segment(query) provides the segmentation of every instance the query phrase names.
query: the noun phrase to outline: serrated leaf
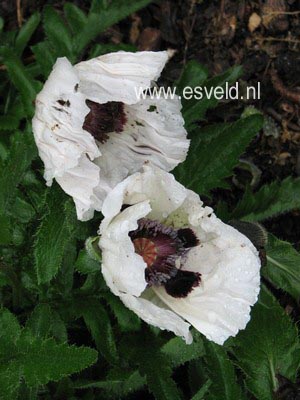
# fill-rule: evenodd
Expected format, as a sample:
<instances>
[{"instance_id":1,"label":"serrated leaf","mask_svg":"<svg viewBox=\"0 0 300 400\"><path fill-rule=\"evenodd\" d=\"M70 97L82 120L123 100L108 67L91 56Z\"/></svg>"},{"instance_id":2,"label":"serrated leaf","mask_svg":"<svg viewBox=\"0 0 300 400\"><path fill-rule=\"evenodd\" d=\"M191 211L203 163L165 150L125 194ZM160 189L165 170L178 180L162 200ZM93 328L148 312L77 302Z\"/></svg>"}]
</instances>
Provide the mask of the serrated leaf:
<instances>
[{"instance_id":1,"label":"serrated leaf","mask_svg":"<svg viewBox=\"0 0 300 400\"><path fill-rule=\"evenodd\" d=\"M200 194L208 194L211 189L219 187L224 187L224 179L232 174L233 168L237 165L239 156L244 152L251 140L261 127L263 121L261 116L257 115L253 115L230 124L223 124L198 130L193 136L188 156L185 163L176 168L175 175L182 184Z\"/></svg>"},{"instance_id":2,"label":"serrated leaf","mask_svg":"<svg viewBox=\"0 0 300 400\"><path fill-rule=\"evenodd\" d=\"M89 301L82 301L78 303L75 309L76 314L82 316L88 329L89 329L98 349L106 359L110 362L117 362L118 356L114 337L109 317L106 311L100 302L93 299Z\"/></svg>"},{"instance_id":3,"label":"serrated leaf","mask_svg":"<svg viewBox=\"0 0 300 400\"><path fill-rule=\"evenodd\" d=\"M181 75L179 80L177 81L175 85L177 88L178 94L182 94L185 87L195 88L196 86L200 86L207 80L208 76L208 71L206 67L200 64L197 61L193 60L187 63ZM189 101L182 98L182 104Z\"/></svg>"},{"instance_id":4,"label":"serrated leaf","mask_svg":"<svg viewBox=\"0 0 300 400\"><path fill-rule=\"evenodd\" d=\"M0 391L2 400L13 400L17 399L20 385L21 381L21 368L16 366L14 362L9 362L11 363L0 365Z\"/></svg>"},{"instance_id":5,"label":"serrated leaf","mask_svg":"<svg viewBox=\"0 0 300 400\"><path fill-rule=\"evenodd\" d=\"M74 212L74 208L71 200L66 198L60 189L56 186L49 190L47 198L47 211L42 220L36 235L36 238L34 246L34 255L36 271L39 284L50 282L51 280L57 273L62 264L65 251L69 243L74 237L77 221Z\"/></svg>"},{"instance_id":6,"label":"serrated leaf","mask_svg":"<svg viewBox=\"0 0 300 400\"><path fill-rule=\"evenodd\" d=\"M123 332L131 332L138 331L141 326L141 320L119 300L119 298L108 291L108 292L104 293L103 296L117 319L119 325L119 329Z\"/></svg>"},{"instance_id":7,"label":"serrated leaf","mask_svg":"<svg viewBox=\"0 0 300 400\"><path fill-rule=\"evenodd\" d=\"M73 32L75 34L81 31L85 26L88 22L88 19L85 13L78 7L74 4L67 2L64 6L64 11L67 21Z\"/></svg>"},{"instance_id":8,"label":"serrated leaf","mask_svg":"<svg viewBox=\"0 0 300 400\"><path fill-rule=\"evenodd\" d=\"M23 24L16 38L15 45L15 49L19 56L21 56L24 50L40 22L40 15L39 13L35 13L30 16L30 18L25 22L27 23Z\"/></svg>"},{"instance_id":9,"label":"serrated leaf","mask_svg":"<svg viewBox=\"0 0 300 400\"><path fill-rule=\"evenodd\" d=\"M184 341L180 337L175 337L170 340L162 347L162 351L168 358L172 362L173 367L177 367L187 362L198 358L202 356L204 352L203 342L199 336L200 335L195 335L194 338L193 343L187 346Z\"/></svg>"},{"instance_id":10,"label":"serrated leaf","mask_svg":"<svg viewBox=\"0 0 300 400\"><path fill-rule=\"evenodd\" d=\"M0 56L7 69L8 74L12 82L17 89L20 93L24 107L28 116L31 117L34 112L33 100L34 101L37 92L40 87L39 83L33 80L31 76L24 66L20 60L9 47L0 47Z\"/></svg>"},{"instance_id":11,"label":"serrated leaf","mask_svg":"<svg viewBox=\"0 0 300 400\"><path fill-rule=\"evenodd\" d=\"M27 169L30 165L36 154L36 148L33 141L32 134L18 132L12 136L12 141L8 158L4 166L0 171L0 214L7 212L9 206L15 195L17 186L21 181Z\"/></svg>"},{"instance_id":12,"label":"serrated leaf","mask_svg":"<svg viewBox=\"0 0 300 400\"><path fill-rule=\"evenodd\" d=\"M271 281L279 288L286 290L289 293L297 300L299 299L300 295L300 254L293 247L290 243L279 240L273 235L269 234L268 242L266 250L267 252L267 265L262 270L262 274Z\"/></svg>"},{"instance_id":13,"label":"serrated leaf","mask_svg":"<svg viewBox=\"0 0 300 400\"><path fill-rule=\"evenodd\" d=\"M58 344L52 339L43 340L39 338L34 338L28 335L23 334L18 341L17 345L20 351L16 358L16 363L22 365L24 378L28 386L32 386L43 385L50 381L57 381L68 375L78 372L86 368L96 362L97 358L97 353L95 350L85 347L68 346L66 343Z\"/></svg>"},{"instance_id":14,"label":"serrated leaf","mask_svg":"<svg viewBox=\"0 0 300 400\"><path fill-rule=\"evenodd\" d=\"M8 245L11 243L12 239L11 222L9 217L5 215L0 215L0 246L7 245Z\"/></svg>"},{"instance_id":15,"label":"serrated leaf","mask_svg":"<svg viewBox=\"0 0 300 400\"><path fill-rule=\"evenodd\" d=\"M164 358L157 354L154 356L151 364L149 363L149 359L146 358L144 353L140 366L140 371L146 375L147 383L149 389L153 394L157 400L178 400L181 398L176 384L172 378L171 379L172 372L171 368L168 367L167 362Z\"/></svg>"},{"instance_id":16,"label":"serrated leaf","mask_svg":"<svg viewBox=\"0 0 300 400\"><path fill-rule=\"evenodd\" d=\"M75 382L74 387L77 389L87 389L91 388L104 390L106 398L112 398L119 399L124 397L131 393L141 389L146 385L146 379L140 375L139 371L129 372L123 370L115 372L114 369L105 380L99 381L81 381Z\"/></svg>"},{"instance_id":17,"label":"serrated leaf","mask_svg":"<svg viewBox=\"0 0 300 400\"><path fill-rule=\"evenodd\" d=\"M19 123L19 119L16 117L12 115L1 115L0 118L0 130L10 130L8 131L14 130L17 128L18 128Z\"/></svg>"},{"instance_id":18,"label":"serrated leaf","mask_svg":"<svg viewBox=\"0 0 300 400\"><path fill-rule=\"evenodd\" d=\"M231 68L223 74L212 78L205 81L200 81L200 83L195 86L201 86L203 90L204 86L209 94L207 96L202 89L202 98L195 97L198 95L195 91L195 96L193 96L190 101L185 101L184 106L182 111L185 122L186 129L189 131L193 130L196 127L195 122L200 120L204 118L205 114L208 109L213 108L217 105L219 101L214 95L214 90L216 87L220 87L224 88L227 84L229 86L235 82L241 76L242 72L242 68L240 66L236 66ZM191 88L196 83L193 77L193 82Z\"/></svg>"},{"instance_id":19,"label":"serrated leaf","mask_svg":"<svg viewBox=\"0 0 300 400\"><path fill-rule=\"evenodd\" d=\"M200 400L208 398L203 396L205 396L209 395L208 394L209 389L212 383L209 379L199 390L191 399L192 400Z\"/></svg>"},{"instance_id":20,"label":"serrated leaf","mask_svg":"<svg viewBox=\"0 0 300 400\"><path fill-rule=\"evenodd\" d=\"M42 72L45 78L47 78L51 71L56 59L54 52L51 48L49 43L46 41L42 42L40 42L33 46L31 46L31 49Z\"/></svg>"},{"instance_id":21,"label":"serrated leaf","mask_svg":"<svg viewBox=\"0 0 300 400\"><path fill-rule=\"evenodd\" d=\"M49 41L56 54L56 57L60 57L65 56L72 60L73 58L73 49L71 32L70 31L59 14L54 10L52 6L49 5L44 8L43 19L44 30Z\"/></svg>"},{"instance_id":22,"label":"serrated leaf","mask_svg":"<svg viewBox=\"0 0 300 400\"><path fill-rule=\"evenodd\" d=\"M155 399L160 400L178 400L181 398L177 386L171 376L172 372L171 364L167 356L161 351L158 343L155 337L147 333L138 337L133 335L127 338L123 345L126 346L127 352L126 356L130 358L130 362L137 362L139 366L139 371L142 376L146 376L147 383L149 391L154 395Z\"/></svg>"},{"instance_id":23,"label":"serrated leaf","mask_svg":"<svg viewBox=\"0 0 300 400\"><path fill-rule=\"evenodd\" d=\"M238 364L244 371L246 375L246 383L249 390L260 400L272 400L278 388L277 373L293 381L295 380L296 375L299 364L300 350L296 327L270 293L264 288L262 288L259 301L254 307L251 313L251 319L245 330L240 332L234 341L237 347L234 348L234 353L238 360Z\"/></svg>"},{"instance_id":24,"label":"serrated leaf","mask_svg":"<svg viewBox=\"0 0 300 400\"><path fill-rule=\"evenodd\" d=\"M15 364L11 357L16 351L16 345L21 333L21 329L18 321L16 317L6 309L0 309L0 391L2 400L15 400L20 383L21 373L21 368Z\"/></svg>"},{"instance_id":25,"label":"serrated leaf","mask_svg":"<svg viewBox=\"0 0 300 400\"><path fill-rule=\"evenodd\" d=\"M0 388L3 383L3 379L10 376L12 380L10 385L12 393L18 387L21 375L24 377L28 386L36 386L45 384L53 380L59 380L68 375L78 372L96 362L97 358L97 352L91 348L83 347L70 346L66 343L58 344L52 338L44 340L40 337L33 337L31 329L25 329L21 330L18 322L14 315L7 310L0 310ZM13 379L17 379L16 383Z\"/></svg>"},{"instance_id":26,"label":"serrated leaf","mask_svg":"<svg viewBox=\"0 0 300 400\"><path fill-rule=\"evenodd\" d=\"M144 7L152 1L150 0L134 0L130 2L123 0L113 0L109 2L98 1L96 6L92 7L88 16L88 21L84 28L74 37L74 45L76 46L77 54L80 54L89 43L109 27L131 14Z\"/></svg>"},{"instance_id":27,"label":"serrated leaf","mask_svg":"<svg viewBox=\"0 0 300 400\"><path fill-rule=\"evenodd\" d=\"M248 221L257 221L264 220L289 211L296 208L300 208L300 178L296 178L288 177L282 181L274 182L270 184L262 186L255 194L251 192L250 188L247 189L243 197L232 213L231 218L242 219Z\"/></svg>"},{"instance_id":28,"label":"serrated leaf","mask_svg":"<svg viewBox=\"0 0 300 400\"><path fill-rule=\"evenodd\" d=\"M6 354L12 351L21 333L21 329L18 321L16 317L6 309L0 309L0 354Z\"/></svg>"},{"instance_id":29,"label":"serrated leaf","mask_svg":"<svg viewBox=\"0 0 300 400\"><path fill-rule=\"evenodd\" d=\"M100 271L100 263L92 258L90 256L87 251L84 249L79 252L79 254L75 264L75 269L79 272L83 274L92 274Z\"/></svg>"},{"instance_id":30,"label":"serrated leaf","mask_svg":"<svg viewBox=\"0 0 300 400\"><path fill-rule=\"evenodd\" d=\"M241 398L241 391L239 385L237 384L237 380L235 372L233 365L227 355L226 350L222 347L206 340L205 343L205 350L206 354L205 359L206 363L206 367L209 379L211 380L211 384L209 388L209 395L207 399L215 400L219 400L221 398L225 400L235 400Z\"/></svg>"},{"instance_id":31,"label":"serrated leaf","mask_svg":"<svg viewBox=\"0 0 300 400\"><path fill-rule=\"evenodd\" d=\"M15 202L12 206L11 212L14 218L16 219L22 223L27 223L33 218L35 214L35 210L34 209L29 203L19 196L15 198Z\"/></svg>"},{"instance_id":32,"label":"serrated leaf","mask_svg":"<svg viewBox=\"0 0 300 400\"><path fill-rule=\"evenodd\" d=\"M51 308L49 304L42 303L37 305L27 321L26 328L30 329L34 336L44 339L48 338L52 336L58 341L63 343L67 341L67 332L66 327L64 323L57 312Z\"/></svg>"}]
</instances>

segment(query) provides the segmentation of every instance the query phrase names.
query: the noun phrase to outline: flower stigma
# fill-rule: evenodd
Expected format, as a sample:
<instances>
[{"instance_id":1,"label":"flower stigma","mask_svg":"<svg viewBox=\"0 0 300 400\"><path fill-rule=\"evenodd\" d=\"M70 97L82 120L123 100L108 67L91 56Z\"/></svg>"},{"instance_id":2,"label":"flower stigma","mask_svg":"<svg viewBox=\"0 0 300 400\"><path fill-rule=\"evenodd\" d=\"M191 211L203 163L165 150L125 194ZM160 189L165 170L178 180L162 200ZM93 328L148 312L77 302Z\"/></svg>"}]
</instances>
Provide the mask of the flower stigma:
<instances>
[{"instance_id":1,"label":"flower stigma","mask_svg":"<svg viewBox=\"0 0 300 400\"><path fill-rule=\"evenodd\" d=\"M190 248L197 246L200 243L192 229L186 228L175 229L171 226L167 226L158 221L143 218L138 221L138 228L128 233L134 245L135 252L141 256L147 265L145 272L145 278L149 287L154 286L164 286L168 294L174 297L182 298L187 296L193 289L200 284L201 278L201 274L196 272L186 271L182 269L184 259Z\"/></svg>"}]
</instances>

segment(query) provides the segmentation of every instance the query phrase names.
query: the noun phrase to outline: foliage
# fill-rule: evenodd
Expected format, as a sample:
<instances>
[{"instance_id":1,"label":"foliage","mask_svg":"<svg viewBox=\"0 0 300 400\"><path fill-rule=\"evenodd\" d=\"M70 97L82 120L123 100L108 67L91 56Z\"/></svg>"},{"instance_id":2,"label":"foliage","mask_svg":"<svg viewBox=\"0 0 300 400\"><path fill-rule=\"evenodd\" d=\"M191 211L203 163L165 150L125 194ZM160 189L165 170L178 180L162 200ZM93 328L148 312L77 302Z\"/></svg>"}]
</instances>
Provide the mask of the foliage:
<instances>
[{"instance_id":1,"label":"foliage","mask_svg":"<svg viewBox=\"0 0 300 400\"><path fill-rule=\"evenodd\" d=\"M296 325L262 283L260 300L253 309L248 327L223 347L210 343L195 331L193 344L188 346L179 338L147 326L107 289L101 273L100 258L94 251L95 236L101 217L98 213L94 221L86 223L77 222L73 201L54 183L51 188L47 188L43 179L43 166L38 156L32 135L31 120L34 110L34 100L48 75L57 57L67 57L73 62L118 50L135 50L132 45L103 43L99 35L109 27L149 4L150 0L92 0L89 10L79 8L72 2L66 2L62 11L50 5L28 17L19 30L9 30L0 18L1 108L0 126L0 397L4 399L112 399L141 398L149 393L157 400L202 399L273 399L279 387L280 375L292 382L296 380L300 351ZM262 114L251 115L226 123L206 124L204 115L218 105L217 98L204 98L200 101L183 99L183 114L191 142L188 159L173 172L180 182L202 195L211 197L216 188L230 189L229 180L240 157L264 124ZM283 181L268 183L254 192L248 188L232 209L223 207L225 217L252 221L263 221L300 207L300 180L286 177ZM298 302L300 293L299 254L291 244L282 241L270 234L267 249L267 264L262 270L264 281L270 287L284 291ZM187 86L195 87L201 85L211 88L235 82L241 74L241 67L235 67L218 76L210 78L207 69L195 61L189 61L176 85L180 92Z\"/></svg>"}]
</instances>

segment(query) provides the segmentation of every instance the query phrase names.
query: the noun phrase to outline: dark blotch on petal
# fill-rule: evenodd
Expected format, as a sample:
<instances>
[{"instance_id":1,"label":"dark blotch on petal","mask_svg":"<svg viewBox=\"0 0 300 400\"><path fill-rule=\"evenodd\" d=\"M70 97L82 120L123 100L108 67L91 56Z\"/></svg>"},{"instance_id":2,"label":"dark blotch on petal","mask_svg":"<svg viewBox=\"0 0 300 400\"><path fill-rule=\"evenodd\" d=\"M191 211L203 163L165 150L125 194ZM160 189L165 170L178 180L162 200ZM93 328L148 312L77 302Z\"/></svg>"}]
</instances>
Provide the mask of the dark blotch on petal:
<instances>
[{"instance_id":1,"label":"dark blotch on petal","mask_svg":"<svg viewBox=\"0 0 300 400\"><path fill-rule=\"evenodd\" d=\"M56 101L62 106L66 106L69 107L70 105L70 101L69 100L65 101L61 99Z\"/></svg>"},{"instance_id":2,"label":"dark blotch on petal","mask_svg":"<svg viewBox=\"0 0 300 400\"><path fill-rule=\"evenodd\" d=\"M177 233L179 238L182 242L184 247L187 248L195 247L195 246L199 245L199 240L196 236L192 229L188 228L181 228L183 229L179 229Z\"/></svg>"},{"instance_id":3,"label":"dark blotch on petal","mask_svg":"<svg viewBox=\"0 0 300 400\"><path fill-rule=\"evenodd\" d=\"M87 131L97 140L102 143L105 143L109 137L108 133L117 132L119 133L123 131L123 127L127 120L124 110L124 104L121 102L109 102L102 104L97 103L90 100L86 100L86 105L90 108L90 112L86 115L85 120L83 125L83 129Z\"/></svg>"},{"instance_id":4,"label":"dark blotch on petal","mask_svg":"<svg viewBox=\"0 0 300 400\"><path fill-rule=\"evenodd\" d=\"M201 280L201 274L189 271L178 270L176 276L169 279L164 285L167 293L171 296L177 298L183 298L187 296L192 290L200 284Z\"/></svg>"}]
</instances>

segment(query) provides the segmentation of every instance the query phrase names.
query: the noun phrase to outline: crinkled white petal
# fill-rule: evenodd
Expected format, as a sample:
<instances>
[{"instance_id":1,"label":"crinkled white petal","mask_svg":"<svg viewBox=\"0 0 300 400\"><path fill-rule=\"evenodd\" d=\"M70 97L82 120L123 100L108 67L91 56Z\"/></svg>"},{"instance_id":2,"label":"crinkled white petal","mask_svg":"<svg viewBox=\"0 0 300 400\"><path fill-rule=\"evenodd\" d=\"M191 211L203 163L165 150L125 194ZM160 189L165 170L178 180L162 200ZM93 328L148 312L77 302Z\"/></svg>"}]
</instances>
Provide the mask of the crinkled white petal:
<instances>
[{"instance_id":1,"label":"crinkled white petal","mask_svg":"<svg viewBox=\"0 0 300 400\"><path fill-rule=\"evenodd\" d=\"M250 308L257 300L260 284L260 261L256 250L248 238L230 226L225 224L212 213L211 217L204 218L198 227L194 227L197 236L207 237L208 241L204 240L200 245L190 250L182 269L201 273L201 284L196 288L185 298L179 299L169 296L162 287L153 289L163 302L169 306L172 310L192 324L196 329L218 344L223 344L228 337L237 335L238 331L245 328L250 318Z\"/></svg>"},{"instance_id":2,"label":"crinkled white petal","mask_svg":"<svg viewBox=\"0 0 300 400\"><path fill-rule=\"evenodd\" d=\"M66 58L59 58L42 90L38 95L36 101L36 111L33 120L34 137L41 157L45 166L44 178L50 187L54 177L65 191L72 196L76 205L78 219L89 220L93 215L94 210L100 210L104 199L111 189L127 176L139 170L144 163L151 163L169 171L185 159L189 145L183 119L180 113L181 106L179 98L154 100L147 99L140 101L135 89L140 91L151 87L152 81L158 78L169 56L167 51L161 52L140 52L136 53L118 52L80 63L73 67ZM104 144L96 142L92 135L83 128L86 115L90 112L85 100L90 100L100 103L115 101L126 103L124 107L127 119L124 129L121 133L110 132L108 142ZM154 104L155 110L150 112Z\"/></svg>"},{"instance_id":3,"label":"crinkled white petal","mask_svg":"<svg viewBox=\"0 0 300 400\"><path fill-rule=\"evenodd\" d=\"M99 103L105 103L109 101L119 101L128 104L135 104L139 99L139 90L144 90L151 87L151 82L156 80L160 75L169 57L168 51L154 52L147 51L135 53L120 51L101 56L87 61L81 62L75 66L80 78L80 90L90 99Z\"/></svg>"},{"instance_id":4,"label":"crinkled white petal","mask_svg":"<svg viewBox=\"0 0 300 400\"><path fill-rule=\"evenodd\" d=\"M167 171L174 169L177 165L185 160L189 146L189 141L187 138L187 133L184 127L184 121L181 115L181 103L177 96L173 99L162 99L151 100L149 97L133 105L126 105L124 109L127 118L127 122L122 133L110 133L107 142L103 144L99 143L102 156L94 160L101 169L101 180L106 182L108 186L113 187L127 176L139 170L145 163L149 162Z\"/></svg>"},{"instance_id":5,"label":"crinkled white petal","mask_svg":"<svg viewBox=\"0 0 300 400\"><path fill-rule=\"evenodd\" d=\"M117 215L102 234L99 244L101 248L106 249L102 256L102 271L105 279L108 285L115 294L119 292L126 293L133 295L138 296L143 292L146 287L145 274L146 265L142 258L134 252L134 247L128 233L138 227L137 220L147 215L151 209L147 200L128 208Z\"/></svg>"},{"instance_id":6,"label":"crinkled white petal","mask_svg":"<svg viewBox=\"0 0 300 400\"><path fill-rule=\"evenodd\" d=\"M95 194L95 189L99 184L99 167L90 161L86 155L82 155L78 162L77 166L66 171L63 175L55 178L58 183L66 193L73 197L75 203L77 214L79 220L86 221L93 217L94 209L101 210L102 203ZM92 203L93 209L91 206Z\"/></svg>"},{"instance_id":7,"label":"crinkled white petal","mask_svg":"<svg viewBox=\"0 0 300 400\"><path fill-rule=\"evenodd\" d=\"M100 155L99 149L93 137L89 133L82 129L83 122L89 110L85 103L85 96L75 89L80 80L70 62L65 58L59 58L56 62L51 73L42 90L37 96L35 115L33 119L33 130L35 139L42 159L45 165L47 180L51 180L53 177L62 176L64 172L77 165L79 159L83 153L87 154L91 160ZM64 101L66 105L61 105L58 101Z\"/></svg>"},{"instance_id":8,"label":"crinkled white petal","mask_svg":"<svg viewBox=\"0 0 300 400\"><path fill-rule=\"evenodd\" d=\"M149 292L152 292L152 297L149 299L141 297L137 297L127 294L120 294L120 298L126 306L138 315L142 319L147 323L159 328L163 330L167 330L173 332L174 334L183 338L187 344L191 344L193 340L192 336L190 330L189 332L190 325L186 322L180 317L172 311L166 308L166 305L162 302L160 302L158 297L154 295L154 292L149 290Z\"/></svg>"},{"instance_id":9,"label":"crinkled white petal","mask_svg":"<svg viewBox=\"0 0 300 400\"><path fill-rule=\"evenodd\" d=\"M78 217L85 219L91 215L90 208L100 208L99 201L92 192L100 183L99 167L90 160L100 156L100 151L94 139L90 133L82 129L85 117L89 111L85 101L85 96L78 90L79 78L75 70L66 58L59 58L56 62L51 73L42 90L37 96L35 114L33 120L33 131L39 154L45 165L45 171L44 176L49 187L54 177L68 194L72 195L76 204Z\"/></svg>"},{"instance_id":10,"label":"crinkled white petal","mask_svg":"<svg viewBox=\"0 0 300 400\"><path fill-rule=\"evenodd\" d=\"M103 234L110 222L119 212L123 204L135 204L146 200L150 201L151 207L151 211L148 215L149 218L161 220L165 218L180 206L185 201L187 193L186 189L176 181L173 175L153 166L145 165L142 173L136 173L130 176L116 186L107 196L103 204L102 213L105 217L100 228L100 233Z\"/></svg>"},{"instance_id":11,"label":"crinkled white petal","mask_svg":"<svg viewBox=\"0 0 300 400\"><path fill-rule=\"evenodd\" d=\"M149 207L147 218L158 219L176 227L183 226L192 228L200 240L200 245L191 249L182 263L182 269L201 273L201 283L185 298L175 298L167 294L164 287L153 287L141 293L140 298L133 294L132 286L133 284L122 269L122 278L118 279L118 271L126 263L125 258L120 252L121 236L114 243L100 239L100 247L105 258L104 275L109 287L131 309L147 322L161 328L170 330L189 341L187 334L188 325L181 325L185 320L210 339L219 344L223 344L228 337L235 336L240 329L244 329L250 317L250 308L257 300L260 284L260 260L257 251L249 239L230 226L225 224L214 215L211 208L203 206L198 196L175 181L172 175L147 165L141 173L137 173L116 186L104 203L103 210L104 218L100 229L101 235L107 237L108 230L112 236L123 232L128 240L128 232L134 228L126 226L124 231L124 212L130 213L130 209L147 203ZM134 221L134 210L129 223L137 226L138 216ZM122 204L133 205L119 214ZM139 276L139 291L143 286L144 276ZM134 253L134 247L127 244L126 250ZM110 255L112 252L119 255L112 259ZM154 306L148 305L149 300ZM126 257L131 256L126 252ZM145 268L143 263L143 274ZM120 217L122 222L118 222Z\"/></svg>"}]
</instances>

